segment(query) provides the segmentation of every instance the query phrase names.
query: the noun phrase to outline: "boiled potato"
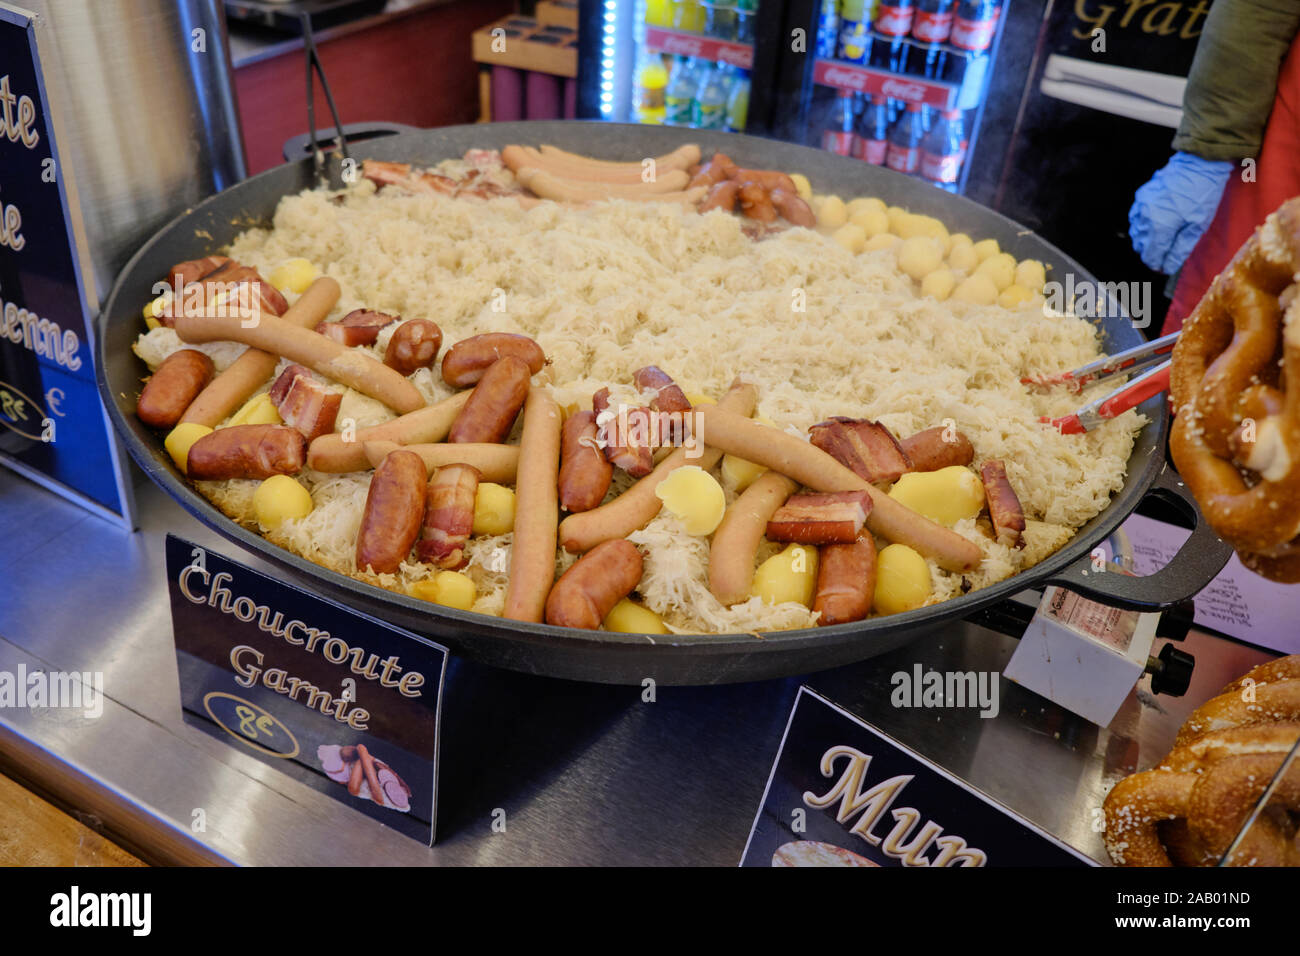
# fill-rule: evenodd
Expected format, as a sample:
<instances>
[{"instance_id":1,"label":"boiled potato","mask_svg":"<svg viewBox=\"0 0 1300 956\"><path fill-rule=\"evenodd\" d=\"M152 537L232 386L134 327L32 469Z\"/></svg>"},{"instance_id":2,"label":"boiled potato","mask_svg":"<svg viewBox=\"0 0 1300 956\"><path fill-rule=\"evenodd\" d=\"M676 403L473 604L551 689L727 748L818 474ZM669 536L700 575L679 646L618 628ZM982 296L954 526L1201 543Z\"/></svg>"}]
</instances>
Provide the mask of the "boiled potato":
<instances>
[{"instance_id":1,"label":"boiled potato","mask_svg":"<svg viewBox=\"0 0 1300 956\"><path fill-rule=\"evenodd\" d=\"M480 482L477 487L472 530L475 535L500 535L512 531L515 518L516 500L515 492L507 487L492 482Z\"/></svg>"},{"instance_id":2,"label":"boiled potato","mask_svg":"<svg viewBox=\"0 0 1300 956\"><path fill-rule=\"evenodd\" d=\"M674 470L655 487L655 493L669 512L681 519L688 534L697 535L707 535L712 533L720 523L725 511L725 494L720 484L707 472L697 466L683 466Z\"/></svg>"},{"instance_id":3,"label":"boiled potato","mask_svg":"<svg viewBox=\"0 0 1300 956\"><path fill-rule=\"evenodd\" d=\"M823 198L816 212L818 225L826 229L835 230L844 225L848 220L847 209L842 199L835 195L828 195Z\"/></svg>"},{"instance_id":4,"label":"boiled potato","mask_svg":"<svg viewBox=\"0 0 1300 956\"><path fill-rule=\"evenodd\" d=\"M957 283L956 277L950 269L940 268L929 273L921 281L921 296L931 297L939 301L943 301L950 297Z\"/></svg>"},{"instance_id":5,"label":"boiled potato","mask_svg":"<svg viewBox=\"0 0 1300 956\"><path fill-rule=\"evenodd\" d=\"M948 255L948 262L952 269L967 273L973 272L980 262L979 258L972 245L968 243L964 244L954 244Z\"/></svg>"},{"instance_id":6,"label":"boiled potato","mask_svg":"<svg viewBox=\"0 0 1300 956\"><path fill-rule=\"evenodd\" d=\"M1038 260L1026 259L1018 263L1015 270L1015 284L1020 286L1032 292L1040 292L1046 283L1046 274L1044 264Z\"/></svg>"},{"instance_id":7,"label":"boiled potato","mask_svg":"<svg viewBox=\"0 0 1300 956\"><path fill-rule=\"evenodd\" d=\"M955 248L959 245L968 245L973 246L973 240L968 234L959 232L950 234L950 250Z\"/></svg>"},{"instance_id":8,"label":"boiled potato","mask_svg":"<svg viewBox=\"0 0 1300 956\"><path fill-rule=\"evenodd\" d=\"M199 438L211 433L213 429L205 425L194 423L187 423L183 422L175 426L164 440L164 446L180 471L186 474L189 449Z\"/></svg>"},{"instance_id":9,"label":"boiled potato","mask_svg":"<svg viewBox=\"0 0 1300 956\"><path fill-rule=\"evenodd\" d=\"M876 581L873 602L874 609L882 614L895 614L921 607L929 597L932 589L931 575L924 558L916 551L906 545L894 543L887 546L880 551L877 557Z\"/></svg>"},{"instance_id":10,"label":"boiled potato","mask_svg":"<svg viewBox=\"0 0 1300 956\"><path fill-rule=\"evenodd\" d=\"M143 315L148 329L152 330L161 327L161 322L157 319L170 300L170 294L163 294L151 301L143 310Z\"/></svg>"},{"instance_id":11,"label":"boiled potato","mask_svg":"<svg viewBox=\"0 0 1300 956\"><path fill-rule=\"evenodd\" d=\"M941 246L935 239L924 236L915 236L902 241L898 254L898 266L902 271L918 281L941 266L944 261Z\"/></svg>"},{"instance_id":12,"label":"boiled potato","mask_svg":"<svg viewBox=\"0 0 1300 956\"><path fill-rule=\"evenodd\" d=\"M888 206L877 197L860 197L850 201L846 207L850 222L855 216L868 211L875 211L885 214Z\"/></svg>"},{"instance_id":13,"label":"boiled potato","mask_svg":"<svg viewBox=\"0 0 1300 956\"><path fill-rule=\"evenodd\" d=\"M445 570L436 573L429 579L413 583L410 587L411 595L425 601L462 610L472 609L476 596L476 587L472 578L460 572Z\"/></svg>"},{"instance_id":14,"label":"boiled potato","mask_svg":"<svg viewBox=\"0 0 1300 956\"><path fill-rule=\"evenodd\" d=\"M834 231L832 235L833 239L851 253L856 254L862 251L865 247L867 237L865 229L849 221Z\"/></svg>"},{"instance_id":15,"label":"boiled potato","mask_svg":"<svg viewBox=\"0 0 1300 956\"><path fill-rule=\"evenodd\" d=\"M1016 265L1014 257L1006 253L997 253L983 260L975 269L975 275L984 275L989 277L1000 292L1008 287L1014 282Z\"/></svg>"},{"instance_id":16,"label":"boiled potato","mask_svg":"<svg viewBox=\"0 0 1300 956\"><path fill-rule=\"evenodd\" d=\"M862 229L868 238L889 232L889 220L884 210L866 209L850 216L850 222Z\"/></svg>"},{"instance_id":17,"label":"boiled potato","mask_svg":"<svg viewBox=\"0 0 1300 956\"><path fill-rule=\"evenodd\" d=\"M888 496L914 511L940 524L950 527L963 519L977 517L984 506L985 494L981 479L966 466L955 465L929 472L915 472L903 475L891 488Z\"/></svg>"},{"instance_id":18,"label":"boiled potato","mask_svg":"<svg viewBox=\"0 0 1300 956\"><path fill-rule=\"evenodd\" d=\"M685 392L686 397L692 406L717 404L716 400L709 396L699 392Z\"/></svg>"},{"instance_id":19,"label":"boiled potato","mask_svg":"<svg viewBox=\"0 0 1300 956\"><path fill-rule=\"evenodd\" d=\"M290 475L274 475L262 481L254 492L253 505L255 515L261 527L268 530L276 528L285 520L302 518L311 513L314 507L310 492Z\"/></svg>"},{"instance_id":20,"label":"boiled potato","mask_svg":"<svg viewBox=\"0 0 1300 956\"><path fill-rule=\"evenodd\" d=\"M1009 309L1013 309L1034 298L1034 294L1027 289L1014 283L1005 288L999 295L998 304Z\"/></svg>"},{"instance_id":21,"label":"boiled potato","mask_svg":"<svg viewBox=\"0 0 1300 956\"><path fill-rule=\"evenodd\" d=\"M965 279L958 284L952 295L954 300L983 305L991 305L997 302L999 292L994 282L987 275L977 275Z\"/></svg>"},{"instance_id":22,"label":"boiled potato","mask_svg":"<svg viewBox=\"0 0 1300 956\"><path fill-rule=\"evenodd\" d=\"M939 242L941 249L941 254L946 254L950 245L950 238L947 228L942 221L932 216L920 215L914 215L911 222L911 227L916 235L926 236Z\"/></svg>"},{"instance_id":23,"label":"boiled potato","mask_svg":"<svg viewBox=\"0 0 1300 956\"><path fill-rule=\"evenodd\" d=\"M281 291L290 291L301 294L307 289L319 274L313 263L304 258L291 258L282 262L273 269L269 277L271 284Z\"/></svg>"},{"instance_id":24,"label":"boiled potato","mask_svg":"<svg viewBox=\"0 0 1300 956\"><path fill-rule=\"evenodd\" d=\"M606 630L619 633L664 634L669 632L661 618L651 610L628 599L624 598L617 603L604 620L603 625Z\"/></svg>"},{"instance_id":25,"label":"boiled potato","mask_svg":"<svg viewBox=\"0 0 1300 956\"><path fill-rule=\"evenodd\" d=\"M990 238L974 243L973 247L981 262L993 256L996 255L1001 251L997 240Z\"/></svg>"},{"instance_id":26,"label":"boiled potato","mask_svg":"<svg viewBox=\"0 0 1300 956\"><path fill-rule=\"evenodd\" d=\"M818 553L815 547L791 544L786 549L763 562L756 571L751 593L769 604L789 602L799 603L810 607L815 593L818 565Z\"/></svg>"},{"instance_id":27,"label":"boiled potato","mask_svg":"<svg viewBox=\"0 0 1300 956\"><path fill-rule=\"evenodd\" d=\"M870 237L863 250L869 252L892 248L903 241L897 236L891 233L886 232Z\"/></svg>"},{"instance_id":28,"label":"boiled potato","mask_svg":"<svg viewBox=\"0 0 1300 956\"><path fill-rule=\"evenodd\" d=\"M789 174L795 186L798 196L806 202L812 198L812 191L810 183L805 175L798 173Z\"/></svg>"},{"instance_id":29,"label":"boiled potato","mask_svg":"<svg viewBox=\"0 0 1300 956\"><path fill-rule=\"evenodd\" d=\"M890 227L890 231L897 235L901 235L899 227L906 219L910 218L911 214L906 210L898 206L888 206L886 212Z\"/></svg>"},{"instance_id":30,"label":"boiled potato","mask_svg":"<svg viewBox=\"0 0 1300 956\"><path fill-rule=\"evenodd\" d=\"M721 471L723 478L737 492L743 491L768 469L767 468L726 453L721 460Z\"/></svg>"},{"instance_id":31,"label":"boiled potato","mask_svg":"<svg viewBox=\"0 0 1300 956\"><path fill-rule=\"evenodd\" d=\"M248 400L227 422L227 426L258 424L281 424L282 420L275 406L271 400L269 392L264 392Z\"/></svg>"}]
</instances>

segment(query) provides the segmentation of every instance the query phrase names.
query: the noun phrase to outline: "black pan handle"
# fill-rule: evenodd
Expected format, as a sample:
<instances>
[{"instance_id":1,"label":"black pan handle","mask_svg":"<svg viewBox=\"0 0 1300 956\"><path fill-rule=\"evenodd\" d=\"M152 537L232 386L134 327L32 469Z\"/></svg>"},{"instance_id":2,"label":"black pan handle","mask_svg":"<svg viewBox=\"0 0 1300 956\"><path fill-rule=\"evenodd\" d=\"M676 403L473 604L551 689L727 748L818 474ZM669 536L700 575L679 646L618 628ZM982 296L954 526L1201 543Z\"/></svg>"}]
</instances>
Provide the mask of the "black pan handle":
<instances>
[{"instance_id":1,"label":"black pan handle","mask_svg":"<svg viewBox=\"0 0 1300 956\"><path fill-rule=\"evenodd\" d=\"M1148 576L1132 576L1120 573L1094 571L1092 556L1087 556L1042 583L1062 586L1083 596L1119 608L1138 611L1155 611L1167 608L1193 596L1209 585L1227 563L1233 552L1232 547L1218 537L1201 514L1194 499L1177 473L1165 463L1147 494L1167 503L1194 522L1192 534L1165 567Z\"/></svg>"},{"instance_id":2,"label":"black pan handle","mask_svg":"<svg viewBox=\"0 0 1300 956\"><path fill-rule=\"evenodd\" d=\"M365 123L347 124L341 128L348 144L414 131L417 127L391 122L369 122ZM283 154L286 162L295 162L313 157L313 134L303 133L290 138L283 144ZM338 133L332 128L316 130L315 135L315 142L323 150L331 150Z\"/></svg>"}]
</instances>

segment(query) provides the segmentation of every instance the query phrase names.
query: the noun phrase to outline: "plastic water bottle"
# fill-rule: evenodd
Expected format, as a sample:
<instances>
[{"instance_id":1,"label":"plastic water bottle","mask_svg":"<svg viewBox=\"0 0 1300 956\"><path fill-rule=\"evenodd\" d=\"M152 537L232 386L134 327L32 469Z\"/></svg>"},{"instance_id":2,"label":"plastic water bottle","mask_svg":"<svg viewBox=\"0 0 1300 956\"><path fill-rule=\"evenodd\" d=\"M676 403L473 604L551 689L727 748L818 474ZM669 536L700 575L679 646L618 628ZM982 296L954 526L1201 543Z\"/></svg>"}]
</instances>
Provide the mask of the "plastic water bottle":
<instances>
[{"instance_id":1,"label":"plastic water bottle","mask_svg":"<svg viewBox=\"0 0 1300 956\"><path fill-rule=\"evenodd\" d=\"M746 124L750 90L750 79L748 71L738 70L732 85L727 104L726 117L726 129L730 132L744 132Z\"/></svg>"},{"instance_id":2,"label":"plastic water bottle","mask_svg":"<svg viewBox=\"0 0 1300 956\"><path fill-rule=\"evenodd\" d=\"M692 105L698 85L699 61L692 57L677 56L675 60L670 79L665 91L665 125L688 127L692 125Z\"/></svg>"},{"instance_id":3,"label":"plastic water bottle","mask_svg":"<svg viewBox=\"0 0 1300 956\"><path fill-rule=\"evenodd\" d=\"M727 97L730 79L727 64L719 63L706 68L700 79L692 110L692 124L697 128L704 129L725 130L726 120Z\"/></svg>"}]
</instances>

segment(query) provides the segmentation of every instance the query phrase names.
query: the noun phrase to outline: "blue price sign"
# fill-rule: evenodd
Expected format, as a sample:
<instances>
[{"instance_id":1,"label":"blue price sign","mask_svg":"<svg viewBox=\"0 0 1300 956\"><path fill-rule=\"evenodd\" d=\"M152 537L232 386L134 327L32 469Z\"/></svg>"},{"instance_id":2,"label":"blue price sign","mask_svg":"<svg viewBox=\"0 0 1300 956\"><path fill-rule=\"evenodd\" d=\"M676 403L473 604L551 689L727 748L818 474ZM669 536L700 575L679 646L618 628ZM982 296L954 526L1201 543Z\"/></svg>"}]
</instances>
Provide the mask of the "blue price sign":
<instances>
[{"instance_id":1,"label":"blue price sign","mask_svg":"<svg viewBox=\"0 0 1300 956\"><path fill-rule=\"evenodd\" d=\"M184 718L213 735L269 763L315 789L407 835L431 844L435 832L440 703L448 653L442 646L286 584L170 534L166 539L166 562Z\"/></svg>"},{"instance_id":2,"label":"blue price sign","mask_svg":"<svg viewBox=\"0 0 1300 956\"><path fill-rule=\"evenodd\" d=\"M96 388L93 364L91 309L81 266L69 200L68 167L63 164L56 146L55 126L38 51L38 28L33 14L0 2L0 461L106 516L132 523L132 503L122 457Z\"/></svg>"}]
</instances>

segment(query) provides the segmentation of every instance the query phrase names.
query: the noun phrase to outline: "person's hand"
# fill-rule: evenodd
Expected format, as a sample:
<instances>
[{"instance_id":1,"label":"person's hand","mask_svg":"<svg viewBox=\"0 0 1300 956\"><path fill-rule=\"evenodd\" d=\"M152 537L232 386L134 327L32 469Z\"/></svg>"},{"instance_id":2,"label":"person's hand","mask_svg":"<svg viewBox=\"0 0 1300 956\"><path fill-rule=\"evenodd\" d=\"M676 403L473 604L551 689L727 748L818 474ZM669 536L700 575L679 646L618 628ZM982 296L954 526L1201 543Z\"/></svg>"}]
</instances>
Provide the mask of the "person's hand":
<instances>
[{"instance_id":1,"label":"person's hand","mask_svg":"<svg viewBox=\"0 0 1300 956\"><path fill-rule=\"evenodd\" d=\"M1176 273L1214 217L1225 185L1236 165L1230 161L1210 161L1186 152L1179 152L1145 184L1137 190L1129 215L1130 235L1134 248L1148 267L1169 275Z\"/></svg>"}]
</instances>

